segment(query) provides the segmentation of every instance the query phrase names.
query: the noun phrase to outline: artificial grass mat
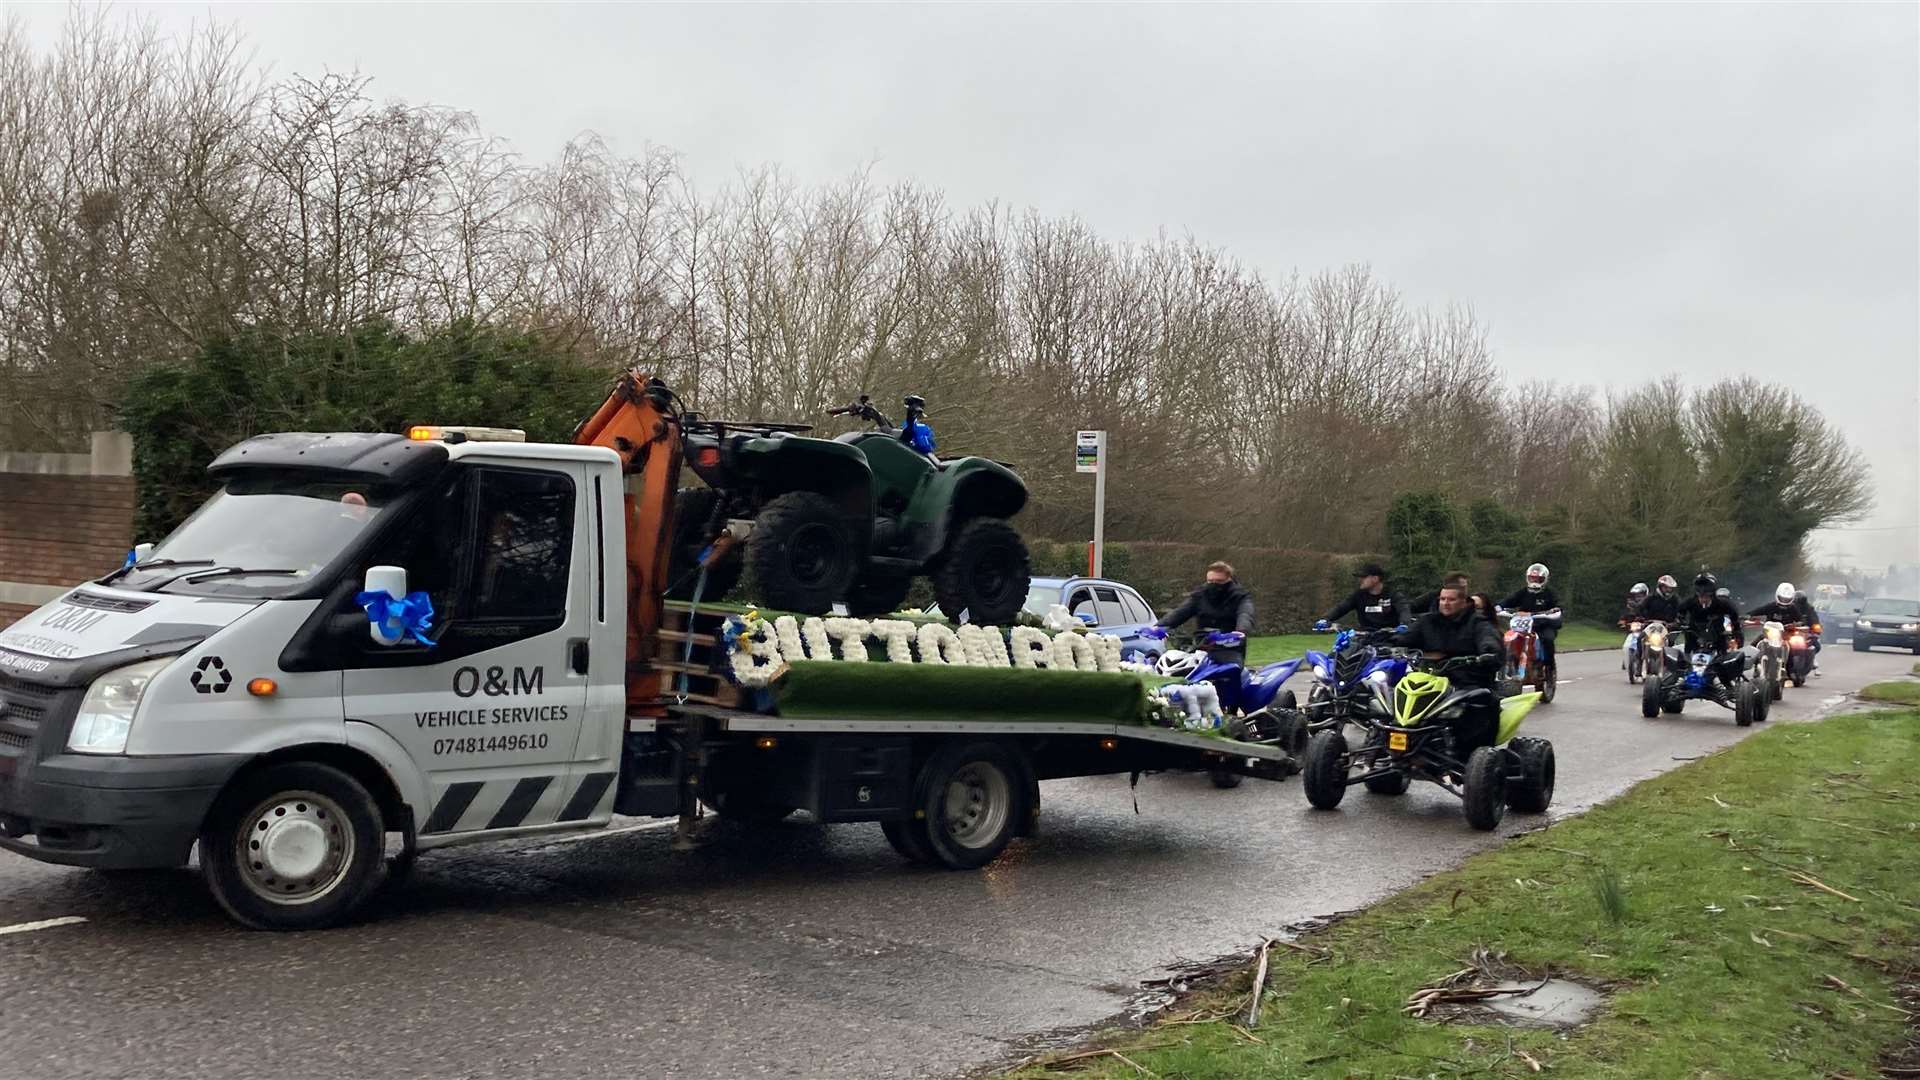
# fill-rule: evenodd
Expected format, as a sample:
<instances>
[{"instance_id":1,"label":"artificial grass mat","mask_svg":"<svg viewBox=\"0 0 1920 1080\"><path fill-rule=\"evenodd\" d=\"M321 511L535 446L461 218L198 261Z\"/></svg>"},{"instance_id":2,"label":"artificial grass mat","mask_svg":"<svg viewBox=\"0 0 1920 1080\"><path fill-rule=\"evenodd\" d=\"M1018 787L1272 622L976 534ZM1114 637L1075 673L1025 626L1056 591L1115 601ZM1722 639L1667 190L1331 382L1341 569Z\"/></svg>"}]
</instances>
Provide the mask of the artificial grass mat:
<instances>
[{"instance_id":1,"label":"artificial grass mat","mask_svg":"<svg viewBox=\"0 0 1920 1080\"><path fill-rule=\"evenodd\" d=\"M951 719L1000 722L1144 723L1147 709L1149 681L1136 674L909 664L802 661L793 663L773 687L779 714L786 717L828 719Z\"/></svg>"}]
</instances>

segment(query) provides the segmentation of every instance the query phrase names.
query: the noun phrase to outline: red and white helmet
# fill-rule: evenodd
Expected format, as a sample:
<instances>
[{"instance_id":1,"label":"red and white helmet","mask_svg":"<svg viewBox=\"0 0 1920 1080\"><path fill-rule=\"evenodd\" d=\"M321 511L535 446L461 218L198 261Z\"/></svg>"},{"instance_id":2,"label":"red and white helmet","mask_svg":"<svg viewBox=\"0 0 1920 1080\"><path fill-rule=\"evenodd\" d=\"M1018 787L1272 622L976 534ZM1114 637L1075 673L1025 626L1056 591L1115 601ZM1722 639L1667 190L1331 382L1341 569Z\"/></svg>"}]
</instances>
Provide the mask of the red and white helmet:
<instances>
[{"instance_id":1,"label":"red and white helmet","mask_svg":"<svg viewBox=\"0 0 1920 1080\"><path fill-rule=\"evenodd\" d=\"M1797 597L1797 592L1793 584L1789 582L1782 582L1776 587L1775 596L1776 602L1783 605L1793 603Z\"/></svg>"},{"instance_id":2,"label":"red and white helmet","mask_svg":"<svg viewBox=\"0 0 1920 1080\"><path fill-rule=\"evenodd\" d=\"M1663 591L1672 591L1677 589L1677 581L1669 574L1663 574L1657 580L1657 586Z\"/></svg>"},{"instance_id":3,"label":"red and white helmet","mask_svg":"<svg viewBox=\"0 0 1920 1080\"><path fill-rule=\"evenodd\" d=\"M1550 571L1544 564L1536 563L1529 566L1525 572L1526 587L1529 591L1538 592L1545 588L1550 576Z\"/></svg>"}]
</instances>

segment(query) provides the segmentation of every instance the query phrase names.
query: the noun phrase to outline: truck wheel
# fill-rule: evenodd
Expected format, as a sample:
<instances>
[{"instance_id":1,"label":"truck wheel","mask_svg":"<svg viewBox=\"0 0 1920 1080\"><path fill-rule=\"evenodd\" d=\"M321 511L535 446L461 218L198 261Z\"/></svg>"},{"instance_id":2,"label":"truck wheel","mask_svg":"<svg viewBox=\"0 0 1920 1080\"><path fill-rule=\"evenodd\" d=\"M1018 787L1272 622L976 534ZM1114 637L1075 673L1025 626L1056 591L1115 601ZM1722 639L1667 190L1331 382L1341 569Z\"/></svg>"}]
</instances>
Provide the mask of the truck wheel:
<instances>
[{"instance_id":1,"label":"truck wheel","mask_svg":"<svg viewBox=\"0 0 1920 1080\"><path fill-rule=\"evenodd\" d=\"M1504 816L1506 805L1506 780L1509 767L1507 752L1500 748L1483 746L1475 749L1468 760L1463 795L1463 810L1470 826L1481 831L1490 831L1497 828Z\"/></svg>"},{"instance_id":2,"label":"truck wheel","mask_svg":"<svg viewBox=\"0 0 1920 1080\"><path fill-rule=\"evenodd\" d=\"M1658 679L1650 678L1643 684L1641 708L1643 717L1651 719L1658 716L1662 704L1661 685Z\"/></svg>"},{"instance_id":3,"label":"truck wheel","mask_svg":"<svg viewBox=\"0 0 1920 1080\"><path fill-rule=\"evenodd\" d=\"M1322 731L1309 741L1302 771L1302 784L1310 804L1320 810L1331 810L1337 807L1343 798L1346 789L1347 769L1346 759L1347 748L1343 735L1337 731Z\"/></svg>"},{"instance_id":4,"label":"truck wheel","mask_svg":"<svg viewBox=\"0 0 1920 1080\"><path fill-rule=\"evenodd\" d=\"M862 618L893 613L900 610L910 590L911 579L904 576L889 576L866 573L860 576L847 591L845 600L849 615Z\"/></svg>"},{"instance_id":5,"label":"truck wheel","mask_svg":"<svg viewBox=\"0 0 1920 1080\"><path fill-rule=\"evenodd\" d=\"M1406 772L1395 772L1389 774L1369 777L1362 782L1370 793L1385 796L1399 796L1405 794L1411 787L1411 774Z\"/></svg>"},{"instance_id":6,"label":"truck wheel","mask_svg":"<svg viewBox=\"0 0 1920 1080\"><path fill-rule=\"evenodd\" d=\"M845 513L828 498L813 492L800 491L782 494L768 503L759 514L746 549L763 601L769 608L813 615L823 614L846 595L862 560Z\"/></svg>"},{"instance_id":7,"label":"truck wheel","mask_svg":"<svg viewBox=\"0 0 1920 1080\"><path fill-rule=\"evenodd\" d=\"M1224 767L1216 765L1209 770L1212 786L1218 789L1233 789L1240 786L1245 778L1240 774L1229 770Z\"/></svg>"},{"instance_id":8,"label":"truck wheel","mask_svg":"<svg viewBox=\"0 0 1920 1080\"><path fill-rule=\"evenodd\" d=\"M358 781L338 769L308 761L271 766L241 778L217 799L198 837L202 874L216 901L236 920L255 929L304 930L325 928L344 921L375 891L385 875L384 826L378 803Z\"/></svg>"},{"instance_id":9,"label":"truck wheel","mask_svg":"<svg viewBox=\"0 0 1920 1080\"><path fill-rule=\"evenodd\" d=\"M709 488L686 488L676 493L668 578L669 588L667 594L673 600L691 600L698 580L697 569L699 558L709 539L704 533L720 494ZM721 600L736 587L744 568L744 561L735 552L709 567L707 580L700 594L703 602Z\"/></svg>"},{"instance_id":10,"label":"truck wheel","mask_svg":"<svg viewBox=\"0 0 1920 1080\"><path fill-rule=\"evenodd\" d=\"M971 622L977 625L1003 625L1011 622L1027 600L1030 586L1030 560L1028 550L1018 531L1002 519L977 518L965 524L950 541L933 577L936 598L943 612L956 613L966 611Z\"/></svg>"},{"instance_id":11,"label":"truck wheel","mask_svg":"<svg viewBox=\"0 0 1920 1080\"><path fill-rule=\"evenodd\" d=\"M922 831L934 861L952 869L974 869L993 861L1006 847L1023 821L1025 797L1021 777L1025 774L1011 751L996 742L979 742L947 747L935 753L921 772L919 808L925 816L912 823Z\"/></svg>"},{"instance_id":12,"label":"truck wheel","mask_svg":"<svg viewBox=\"0 0 1920 1080\"><path fill-rule=\"evenodd\" d=\"M1509 741L1506 748L1517 767L1509 779L1505 795L1506 805L1513 810L1530 813L1544 812L1551 803L1555 782L1555 758L1552 743L1541 739L1519 737Z\"/></svg>"},{"instance_id":13,"label":"truck wheel","mask_svg":"<svg viewBox=\"0 0 1920 1080\"><path fill-rule=\"evenodd\" d=\"M881 822L883 832L889 844L896 852L909 861L918 864L934 864L936 860L927 844L926 832L921 822L909 820L894 820Z\"/></svg>"}]
</instances>

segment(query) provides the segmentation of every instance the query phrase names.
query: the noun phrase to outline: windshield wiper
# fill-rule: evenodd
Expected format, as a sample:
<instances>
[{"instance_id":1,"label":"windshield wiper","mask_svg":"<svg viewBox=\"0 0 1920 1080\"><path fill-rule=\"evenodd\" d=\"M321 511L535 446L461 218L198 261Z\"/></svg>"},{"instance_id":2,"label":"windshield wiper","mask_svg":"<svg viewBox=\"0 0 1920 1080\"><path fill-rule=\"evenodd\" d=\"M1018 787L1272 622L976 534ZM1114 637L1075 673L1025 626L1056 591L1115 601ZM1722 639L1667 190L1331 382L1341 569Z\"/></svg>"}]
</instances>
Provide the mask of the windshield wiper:
<instances>
[{"instance_id":1,"label":"windshield wiper","mask_svg":"<svg viewBox=\"0 0 1920 1080\"><path fill-rule=\"evenodd\" d=\"M162 558L124 565L95 583L104 585L110 584L121 577L135 570L145 570L176 566L213 565L213 560L207 559L182 560L167 558Z\"/></svg>"},{"instance_id":2,"label":"windshield wiper","mask_svg":"<svg viewBox=\"0 0 1920 1080\"><path fill-rule=\"evenodd\" d=\"M184 575L172 580L182 580L192 583L205 579L224 576L259 575L288 576L300 576L301 571L290 569L252 569L236 567L223 567L212 570L195 572Z\"/></svg>"}]
</instances>

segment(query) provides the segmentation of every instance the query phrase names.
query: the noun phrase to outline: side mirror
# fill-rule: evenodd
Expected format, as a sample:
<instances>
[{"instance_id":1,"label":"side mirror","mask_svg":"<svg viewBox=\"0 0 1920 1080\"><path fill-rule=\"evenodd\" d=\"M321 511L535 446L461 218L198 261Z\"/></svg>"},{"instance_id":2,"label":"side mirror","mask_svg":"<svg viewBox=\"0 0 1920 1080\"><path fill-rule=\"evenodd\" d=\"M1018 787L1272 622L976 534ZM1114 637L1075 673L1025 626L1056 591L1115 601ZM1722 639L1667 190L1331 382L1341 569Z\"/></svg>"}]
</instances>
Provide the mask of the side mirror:
<instances>
[{"instance_id":1,"label":"side mirror","mask_svg":"<svg viewBox=\"0 0 1920 1080\"><path fill-rule=\"evenodd\" d=\"M136 563L144 562L150 557L154 544L150 542L137 543L133 548L133 558Z\"/></svg>"},{"instance_id":2,"label":"side mirror","mask_svg":"<svg viewBox=\"0 0 1920 1080\"><path fill-rule=\"evenodd\" d=\"M367 570L364 580L364 592L383 593L396 602L404 599L407 595L407 573L404 568L393 566L373 566ZM398 644L406 637L406 629L399 619L391 617L383 621L370 622L369 629L373 640L380 645L390 647Z\"/></svg>"},{"instance_id":3,"label":"side mirror","mask_svg":"<svg viewBox=\"0 0 1920 1080\"><path fill-rule=\"evenodd\" d=\"M1093 613L1078 613L1077 618L1088 626L1096 625L1096 618Z\"/></svg>"}]
</instances>

